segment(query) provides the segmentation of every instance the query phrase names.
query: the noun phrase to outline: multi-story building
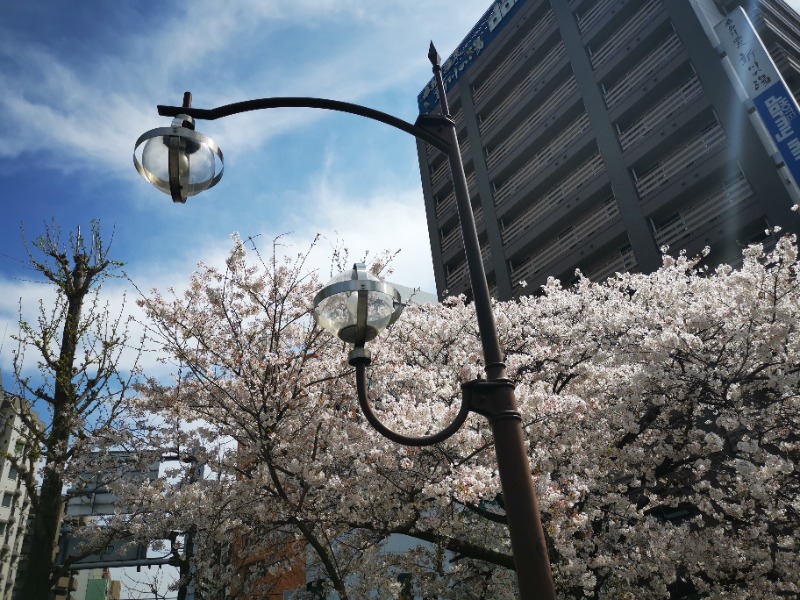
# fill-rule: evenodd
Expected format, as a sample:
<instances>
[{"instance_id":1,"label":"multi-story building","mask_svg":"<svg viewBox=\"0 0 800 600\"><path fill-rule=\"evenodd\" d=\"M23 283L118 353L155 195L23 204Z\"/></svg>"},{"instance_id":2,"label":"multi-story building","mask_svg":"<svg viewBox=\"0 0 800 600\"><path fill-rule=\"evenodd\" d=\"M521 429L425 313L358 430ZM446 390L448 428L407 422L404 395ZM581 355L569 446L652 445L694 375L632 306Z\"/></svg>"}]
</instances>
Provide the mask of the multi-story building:
<instances>
[{"instance_id":1,"label":"multi-story building","mask_svg":"<svg viewBox=\"0 0 800 600\"><path fill-rule=\"evenodd\" d=\"M22 552L22 547L30 506L27 490L15 464L24 464L23 460L30 447L30 441L25 433L27 429L19 415L25 401L4 391L0 373L0 600L6 600L12 598L16 578ZM38 418L28 409L27 414L38 423Z\"/></svg>"},{"instance_id":2,"label":"multi-story building","mask_svg":"<svg viewBox=\"0 0 800 600\"><path fill-rule=\"evenodd\" d=\"M96 568L79 571L75 578L76 584L74 589L68 597L74 600L119 600L121 596L121 582L112 579L110 573L109 569Z\"/></svg>"},{"instance_id":3,"label":"multi-story building","mask_svg":"<svg viewBox=\"0 0 800 600\"><path fill-rule=\"evenodd\" d=\"M787 231L800 232L800 222L791 207L800 197L789 167L736 79L734 63L725 54L714 27L743 2L732 0L504 0L495 2L443 67L451 114L455 119L488 280L494 296L504 299L535 291L551 275L569 284L578 269L595 281L624 270L653 271L662 264L661 248L695 254L710 246L709 262L735 261L746 244L764 239L766 228L779 225ZM420 142L418 147L438 295L469 293L469 283L447 160L440 152ZM793 96L800 92L800 18L783 0L753 0L744 7ZM434 85L428 84L419 96L420 112L439 112Z\"/></svg>"}]
</instances>

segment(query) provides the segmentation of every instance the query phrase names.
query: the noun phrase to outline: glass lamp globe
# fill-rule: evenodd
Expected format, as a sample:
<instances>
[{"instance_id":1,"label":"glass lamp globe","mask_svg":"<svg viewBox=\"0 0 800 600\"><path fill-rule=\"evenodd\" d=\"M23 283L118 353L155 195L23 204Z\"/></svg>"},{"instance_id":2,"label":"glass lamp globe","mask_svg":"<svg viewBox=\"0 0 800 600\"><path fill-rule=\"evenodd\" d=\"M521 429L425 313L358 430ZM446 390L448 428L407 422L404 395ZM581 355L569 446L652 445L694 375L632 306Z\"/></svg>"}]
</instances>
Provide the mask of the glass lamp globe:
<instances>
[{"instance_id":1,"label":"glass lamp globe","mask_svg":"<svg viewBox=\"0 0 800 600\"><path fill-rule=\"evenodd\" d=\"M214 186L221 178L224 166L223 153L209 137L174 123L172 127L154 129L142 135L137 141L134 151L134 163L138 172L148 181L161 191L172 196L174 201L183 202L188 198ZM175 181L171 183L171 163L174 159Z\"/></svg>"},{"instance_id":2,"label":"glass lamp globe","mask_svg":"<svg viewBox=\"0 0 800 600\"><path fill-rule=\"evenodd\" d=\"M399 317L403 307L399 292L393 287L367 271L365 265L358 263L351 270L338 274L329 281L315 297L313 315L318 324L335 336L348 343L360 346L376 337ZM359 324L359 315L363 318Z\"/></svg>"}]
</instances>

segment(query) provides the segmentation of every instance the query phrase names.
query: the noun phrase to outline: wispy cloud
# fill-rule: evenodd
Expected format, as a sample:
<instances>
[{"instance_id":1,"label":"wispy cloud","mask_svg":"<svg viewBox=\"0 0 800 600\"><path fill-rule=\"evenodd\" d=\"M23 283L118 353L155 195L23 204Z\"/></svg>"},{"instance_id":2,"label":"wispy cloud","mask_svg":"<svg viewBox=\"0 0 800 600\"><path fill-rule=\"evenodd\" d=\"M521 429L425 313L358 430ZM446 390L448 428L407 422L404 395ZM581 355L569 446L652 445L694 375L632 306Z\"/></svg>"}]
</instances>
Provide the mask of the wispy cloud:
<instances>
[{"instance_id":1,"label":"wispy cloud","mask_svg":"<svg viewBox=\"0 0 800 600\"><path fill-rule=\"evenodd\" d=\"M131 145L144 124L159 123L153 105L180 101L180 90L193 84L205 104L219 104L266 95L324 95L352 101L404 83L424 70L426 35L441 28L436 21L447 19L447 31L454 29L452 12L445 2L387 2L378 7L363 0L294 2L239 2L220 7L218 2L200 1L187 6L163 5L164 19L151 31L121 31L116 47L99 49L76 64L39 42L3 30L0 59L6 66L0 73L0 106L4 112L6 125L0 127L0 158L43 153L60 157L48 166L72 171L87 162L104 164L113 170L128 168ZM249 148L270 137L319 117L310 111L289 117L261 118L225 125L228 133ZM287 39L301 35L318 39L318 53L293 53ZM460 8L471 19L485 2L474 2ZM236 129L250 133L236 135Z\"/></svg>"}]
</instances>

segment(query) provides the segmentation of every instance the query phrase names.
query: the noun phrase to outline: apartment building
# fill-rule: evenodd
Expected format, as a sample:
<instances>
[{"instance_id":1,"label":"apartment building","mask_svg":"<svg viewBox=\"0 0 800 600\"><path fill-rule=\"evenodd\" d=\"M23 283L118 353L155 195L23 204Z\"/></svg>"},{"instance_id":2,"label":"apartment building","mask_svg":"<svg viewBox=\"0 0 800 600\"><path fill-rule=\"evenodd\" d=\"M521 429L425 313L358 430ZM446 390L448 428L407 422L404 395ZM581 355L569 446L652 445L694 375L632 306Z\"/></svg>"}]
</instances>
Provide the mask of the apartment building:
<instances>
[{"instance_id":1,"label":"apartment building","mask_svg":"<svg viewBox=\"0 0 800 600\"><path fill-rule=\"evenodd\" d=\"M31 443L25 433L26 429L20 416L20 411L26 409L25 401L4 391L0 373L0 600L8 600L12 598L16 578L23 550L22 546L30 508L30 503L27 491L15 462L22 465ZM28 416L38 422L38 418L27 408Z\"/></svg>"},{"instance_id":2,"label":"apartment building","mask_svg":"<svg viewBox=\"0 0 800 600\"><path fill-rule=\"evenodd\" d=\"M800 200L797 183L736 74L736 59L726 55L715 27L742 4L792 95L800 93L800 17L781 0L512 0L495 1L443 67L451 115L455 119L487 276L493 295L504 300L535 291L552 275L569 284L577 270L597 281L619 271L653 271L662 264L662 248L693 255L710 246L709 262L735 261L746 244L764 239L767 227L779 225L786 231L800 231L800 222L791 207ZM446 157L420 141L418 149L438 296L470 292L467 269ZM435 87L429 83L418 96L421 114L439 112Z\"/></svg>"}]
</instances>

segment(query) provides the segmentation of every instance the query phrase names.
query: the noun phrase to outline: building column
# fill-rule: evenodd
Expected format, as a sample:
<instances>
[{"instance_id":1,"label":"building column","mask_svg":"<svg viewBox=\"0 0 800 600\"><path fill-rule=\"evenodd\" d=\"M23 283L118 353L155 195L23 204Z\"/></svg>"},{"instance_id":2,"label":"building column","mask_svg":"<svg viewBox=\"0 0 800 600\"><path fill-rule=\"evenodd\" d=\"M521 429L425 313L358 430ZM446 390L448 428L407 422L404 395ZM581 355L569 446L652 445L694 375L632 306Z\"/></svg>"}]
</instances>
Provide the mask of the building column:
<instances>
[{"instance_id":1,"label":"building column","mask_svg":"<svg viewBox=\"0 0 800 600\"><path fill-rule=\"evenodd\" d=\"M513 295L513 287L511 283L509 270L505 255L499 223L496 214L492 188L488 173L483 145L470 87L466 85L462 88L460 96L466 128L470 143L473 167L475 172L480 200L483 211L484 224L487 234L497 289L497 295L499 300L510 300Z\"/></svg>"},{"instance_id":2,"label":"building column","mask_svg":"<svg viewBox=\"0 0 800 600\"><path fill-rule=\"evenodd\" d=\"M608 116L608 111L600 88L598 84L575 18L566 0L551 0L552 7L578 86L599 150L610 179L612 188L635 258L641 271L650 272L657 270L662 264L661 253L657 246L648 222L641 211L640 200L632 175L625 165L616 132Z\"/></svg>"}]
</instances>

